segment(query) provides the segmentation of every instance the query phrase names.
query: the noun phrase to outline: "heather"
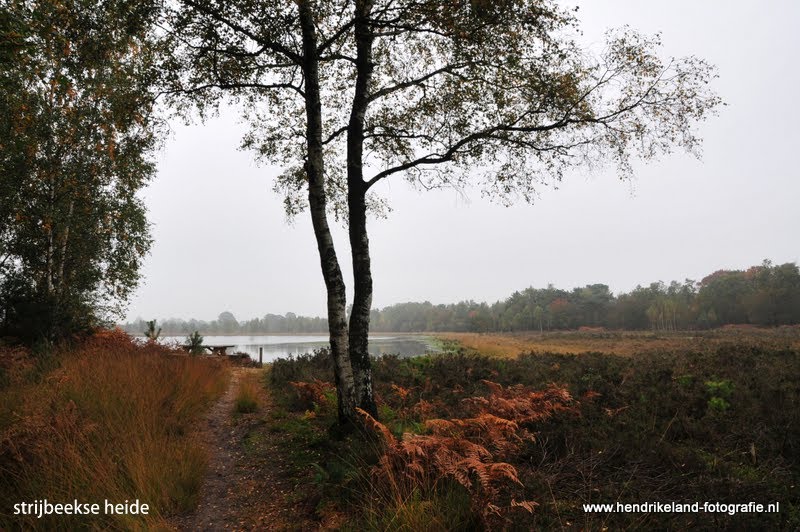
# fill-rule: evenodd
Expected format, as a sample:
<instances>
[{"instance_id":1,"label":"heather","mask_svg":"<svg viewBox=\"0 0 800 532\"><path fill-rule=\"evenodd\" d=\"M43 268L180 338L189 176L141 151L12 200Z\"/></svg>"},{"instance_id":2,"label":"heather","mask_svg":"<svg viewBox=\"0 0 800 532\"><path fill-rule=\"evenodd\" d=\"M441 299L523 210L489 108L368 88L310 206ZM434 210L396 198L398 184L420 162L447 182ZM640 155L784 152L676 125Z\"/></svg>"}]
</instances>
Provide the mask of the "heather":
<instances>
[{"instance_id":1,"label":"heather","mask_svg":"<svg viewBox=\"0 0 800 532\"><path fill-rule=\"evenodd\" d=\"M271 430L297 443L291 459L308 484L303 498L321 519L335 513L352 529L547 529L574 526L590 529L613 528L748 528L795 529L800 523L800 504L794 487L800 479L798 396L800 392L800 352L777 333L770 341L743 342L732 332L719 342L698 342L693 349L663 347L624 355L596 352L575 354L531 353L509 358L490 357L462 349L451 353L407 359L383 357L375 363L378 420L361 412L364 429L348 435L329 430L335 420L335 392L329 380L330 366L323 352L273 364L268 385L283 400L269 423ZM585 513L582 504L624 502L781 502L779 514Z\"/></svg>"}]
</instances>

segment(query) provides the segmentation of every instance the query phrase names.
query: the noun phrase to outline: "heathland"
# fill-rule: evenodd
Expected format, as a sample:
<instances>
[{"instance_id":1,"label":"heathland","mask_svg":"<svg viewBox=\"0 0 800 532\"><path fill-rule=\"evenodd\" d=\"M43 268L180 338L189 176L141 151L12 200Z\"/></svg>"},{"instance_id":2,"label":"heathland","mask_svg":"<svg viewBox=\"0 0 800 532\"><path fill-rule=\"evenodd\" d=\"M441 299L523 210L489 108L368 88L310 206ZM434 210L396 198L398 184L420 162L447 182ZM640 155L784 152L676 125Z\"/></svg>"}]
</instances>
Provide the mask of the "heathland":
<instances>
[{"instance_id":1,"label":"heathland","mask_svg":"<svg viewBox=\"0 0 800 532\"><path fill-rule=\"evenodd\" d=\"M249 529L306 527L382 530L548 529L577 527L585 529L796 529L800 524L800 502L796 487L800 478L800 328L769 329L722 329L692 333L570 332L499 335L442 335L443 354L404 358L388 356L375 360L378 420L362 412L363 429L347 432L336 428L336 398L330 357L324 351L274 363L262 369L242 370L212 358L187 356L155 345L137 345L119 332L101 332L54 355L5 349L0 414L0 493L5 502L0 519L2 528L187 528L209 524ZM150 515L43 518L12 516L13 502L139 500L153 508ZM728 513L588 512L584 504L665 502L780 505L778 513Z\"/></svg>"},{"instance_id":2,"label":"heathland","mask_svg":"<svg viewBox=\"0 0 800 532\"><path fill-rule=\"evenodd\" d=\"M308 495L321 519L337 508L354 529L395 530L577 528L586 529L796 529L800 522L799 457L800 331L796 327L758 331L734 329L682 334L579 332L521 336L456 336L461 342L442 340L453 349L447 354L404 359L385 357L376 362L375 372L380 422L368 419L374 438L365 446L359 434L335 441L326 432L335 416L329 361L321 355L274 363L269 371L269 386L281 396L283 409L274 411L267 426L294 439L297 474L306 474ZM638 513L586 512L585 503L633 503L660 502L779 503L779 513Z\"/></svg>"}]
</instances>

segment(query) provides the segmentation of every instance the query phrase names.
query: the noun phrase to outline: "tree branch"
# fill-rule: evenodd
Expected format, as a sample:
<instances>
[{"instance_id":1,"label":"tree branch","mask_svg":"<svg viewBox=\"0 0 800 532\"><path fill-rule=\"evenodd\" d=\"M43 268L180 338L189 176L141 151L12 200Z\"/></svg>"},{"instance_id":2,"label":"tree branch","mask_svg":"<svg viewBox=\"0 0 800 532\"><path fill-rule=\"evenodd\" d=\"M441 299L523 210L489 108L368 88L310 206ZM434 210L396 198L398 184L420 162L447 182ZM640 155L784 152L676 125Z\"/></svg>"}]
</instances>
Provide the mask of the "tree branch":
<instances>
[{"instance_id":1,"label":"tree branch","mask_svg":"<svg viewBox=\"0 0 800 532\"><path fill-rule=\"evenodd\" d=\"M274 41L264 39L241 25L231 21L215 10L208 8L201 2L197 2L193 0L181 0L186 4L203 13L231 29L244 35L263 46L265 48L277 53L281 54L296 64L301 66L302 60L301 55Z\"/></svg>"},{"instance_id":2,"label":"tree branch","mask_svg":"<svg viewBox=\"0 0 800 532\"><path fill-rule=\"evenodd\" d=\"M353 26L355 22L355 19L352 19L343 25L330 37L322 43L317 47L317 55L322 56L323 52L331 46L340 38L350 30Z\"/></svg>"},{"instance_id":3,"label":"tree branch","mask_svg":"<svg viewBox=\"0 0 800 532\"><path fill-rule=\"evenodd\" d=\"M347 131L348 127L349 126L342 126L331 134L327 139L323 141L323 145L326 145L333 141L336 138L343 133Z\"/></svg>"},{"instance_id":4,"label":"tree branch","mask_svg":"<svg viewBox=\"0 0 800 532\"><path fill-rule=\"evenodd\" d=\"M369 102L371 102L400 90L414 86L420 86L426 81L440 74L447 73L453 73L454 70L466 66L462 63L450 64L415 79L402 82L392 86L384 88L376 92L369 96Z\"/></svg>"},{"instance_id":5,"label":"tree branch","mask_svg":"<svg viewBox=\"0 0 800 532\"><path fill-rule=\"evenodd\" d=\"M252 83L245 83L235 82L233 83L211 83L188 88L184 88L171 90L161 91L155 96L155 99L162 95L183 94L190 94L216 88L223 89L246 89L250 88L267 90L282 89L288 89L293 90L298 93L301 97L305 97L304 91L299 87L290 83L276 83L272 84Z\"/></svg>"}]
</instances>

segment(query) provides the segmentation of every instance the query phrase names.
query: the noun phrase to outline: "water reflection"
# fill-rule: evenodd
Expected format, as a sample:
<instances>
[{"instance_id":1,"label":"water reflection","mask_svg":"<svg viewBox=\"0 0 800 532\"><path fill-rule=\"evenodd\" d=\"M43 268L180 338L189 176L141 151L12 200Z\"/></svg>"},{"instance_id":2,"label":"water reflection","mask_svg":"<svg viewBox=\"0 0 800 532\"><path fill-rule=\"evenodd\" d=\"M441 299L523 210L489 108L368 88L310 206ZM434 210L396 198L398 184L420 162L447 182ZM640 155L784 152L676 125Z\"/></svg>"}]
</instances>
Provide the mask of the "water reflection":
<instances>
[{"instance_id":1,"label":"water reflection","mask_svg":"<svg viewBox=\"0 0 800 532\"><path fill-rule=\"evenodd\" d=\"M212 346L230 345L227 351L230 354L237 352L247 353L254 361L259 359L259 348L263 348L263 361L268 362L283 357L296 356L311 352L316 349L328 347L327 337L321 336L204 336L203 345ZM436 351L431 338L427 336L405 335L396 337L390 336L375 336L370 338L369 345L370 355L377 356L388 354L396 354L402 357L415 356ZM168 336L161 339L162 343L181 344L185 343L185 337Z\"/></svg>"}]
</instances>

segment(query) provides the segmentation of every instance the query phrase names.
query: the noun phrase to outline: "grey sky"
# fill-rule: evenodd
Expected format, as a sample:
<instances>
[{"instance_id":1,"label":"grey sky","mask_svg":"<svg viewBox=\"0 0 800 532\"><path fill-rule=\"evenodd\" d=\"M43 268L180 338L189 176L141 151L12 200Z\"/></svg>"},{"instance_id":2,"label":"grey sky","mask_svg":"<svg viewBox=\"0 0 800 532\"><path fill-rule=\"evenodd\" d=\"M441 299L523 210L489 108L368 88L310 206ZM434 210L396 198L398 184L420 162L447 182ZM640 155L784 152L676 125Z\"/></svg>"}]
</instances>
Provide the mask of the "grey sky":
<instances>
[{"instance_id":1,"label":"grey sky","mask_svg":"<svg viewBox=\"0 0 800 532\"><path fill-rule=\"evenodd\" d=\"M600 43L604 30L626 24L645 33L662 32L665 55L698 55L719 67L715 88L729 105L699 129L705 140L702 162L680 152L655 164L638 167L634 182L620 182L613 171L569 174L557 191L544 189L535 205L519 204L508 208L489 203L476 191L467 191L467 199L453 191L419 192L410 189L401 178L382 184L379 190L395 209L386 220L373 220L369 226L373 260L375 308L405 301L455 302L464 299L495 301L528 286L544 287L549 283L565 288L603 281L616 293L656 280L697 279L719 268L743 268L769 258L778 263L800 261L799 171L795 159L800 148L800 106L795 105L800 78L796 66L799 43L800 2L772 2L591 0L580 3L579 15L587 43ZM228 113L203 125L174 125L174 133L159 156L159 175L145 192L155 243L144 267L144 280L130 304L128 317L212 319L227 309L240 319L290 311L306 315L325 315L324 286L308 213L304 213L291 225L286 225L280 198L270 190L277 168L257 167L250 153L236 150L244 130L235 114ZM339 257L349 281L350 273L346 233L338 227L335 235Z\"/></svg>"}]
</instances>

